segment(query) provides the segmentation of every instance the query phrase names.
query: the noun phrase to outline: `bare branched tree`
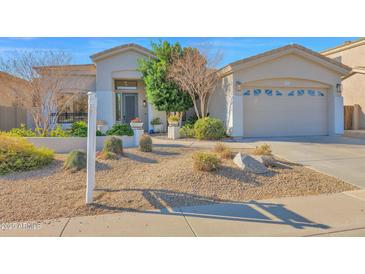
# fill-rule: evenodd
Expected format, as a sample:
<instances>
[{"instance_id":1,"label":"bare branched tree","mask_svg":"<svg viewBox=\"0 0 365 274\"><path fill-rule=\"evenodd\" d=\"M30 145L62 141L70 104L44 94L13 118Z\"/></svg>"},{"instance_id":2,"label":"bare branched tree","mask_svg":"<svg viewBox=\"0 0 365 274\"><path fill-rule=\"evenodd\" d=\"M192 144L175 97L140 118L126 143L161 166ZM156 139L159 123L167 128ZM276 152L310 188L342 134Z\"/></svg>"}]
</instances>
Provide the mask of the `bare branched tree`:
<instances>
[{"instance_id":1,"label":"bare branched tree","mask_svg":"<svg viewBox=\"0 0 365 274\"><path fill-rule=\"evenodd\" d=\"M47 135L49 130L55 125L59 116L65 109L79 94L78 89L82 84L77 81L71 81L72 85L67 79L67 73L65 65L69 64L71 59L69 55L61 51L35 51L15 52L5 59L0 59L0 70L22 79L23 85L19 85L17 81L9 82L10 88L16 102L30 113L34 121L35 126L41 136Z\"/></svg>"},{"instance_id":2,"label":"bare branched tree","mask_svg":"<svg viewBox=\"0 0 365 274\"><path fill-rule=\"evenodd\" d=\"M174 81L181 89L189 94L193 101L196 114L199 118L205 117L209 111L209 102L210 96L214 91L218 83L219 79L216 69L213 68L213 63L220 57L217 55L211 60L215 61L210 62L208 57L195 48L185 48L182 56L175 56L168 73L168 78ZM197 100L199 100L199 104L197 104Z\"/></svg>"}]
</instances>

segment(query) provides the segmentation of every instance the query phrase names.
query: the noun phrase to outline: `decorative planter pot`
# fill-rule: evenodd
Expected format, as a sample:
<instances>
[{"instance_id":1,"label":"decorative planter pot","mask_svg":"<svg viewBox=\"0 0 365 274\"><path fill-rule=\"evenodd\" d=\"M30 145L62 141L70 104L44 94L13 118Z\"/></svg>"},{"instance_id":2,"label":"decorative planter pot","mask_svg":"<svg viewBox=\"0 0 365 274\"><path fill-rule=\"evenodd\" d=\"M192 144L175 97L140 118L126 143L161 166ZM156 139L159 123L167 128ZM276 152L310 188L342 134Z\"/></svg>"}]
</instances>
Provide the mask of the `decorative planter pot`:
<instances>
[{"instance_id":1,"label":"decorative planter pot","mask_svg":"<svg viewBox=\"0 0 365 274\"><path fill-rule=\"evenodd\" d=\"M141 129L143 128L143 122L131 122L130 125L132 128Z\"/></svg>"},{"instance_id":2,"label":"decorative planter pot","mask_svg":"<svg viewBox=\"0 0 365 274\"><path fill-rule=\"evenodd\" d=\"M177 121L169 121L169 126L172 126L177 127L179 124L179 122Z\"/></svg>"},{"instance_id":3,"label":"decorative planter pot","mask_svg":"<svg viewBox=\"0 0 365 274\"><path fill-rule=\"evenodd\" d=\"M168 139L172 139L175 140L180 138L179 129L181 128L177 126L171 126L171 124L168 128Z\"/></svg>"},{"instance_id":4,"label":"decorative planter pot","mask_svg":"<svg viewBox=\"0 0 365 274\"><path fill-rule=\"evenodd\" d=\"M155 124L157 125L153 125L153 128L154 132L158 132L159 133L163 132L163 125L161 124Z\"/></svg>"}]
</instances>

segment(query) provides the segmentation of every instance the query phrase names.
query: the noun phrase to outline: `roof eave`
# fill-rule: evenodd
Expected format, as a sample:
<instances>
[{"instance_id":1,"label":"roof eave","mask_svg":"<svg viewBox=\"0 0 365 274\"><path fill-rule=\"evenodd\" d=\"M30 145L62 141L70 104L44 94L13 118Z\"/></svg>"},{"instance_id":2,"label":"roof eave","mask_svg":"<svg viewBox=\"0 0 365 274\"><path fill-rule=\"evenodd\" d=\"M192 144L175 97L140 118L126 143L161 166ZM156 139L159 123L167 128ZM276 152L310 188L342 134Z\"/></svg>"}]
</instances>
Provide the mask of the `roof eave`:
<instances>
[{"instance_id":1,"label":"roof eave","mask_svg":"<svg viewBox=\"0 0 365 274\"><path fill-rule=\"evenodd\" d=\"M349 43L344 44L336 46L337 47L330 48L320 52L322 54L326 56L332 54L340 52L346 50L363 45L365 44L365 38L362 38L358 39Z\"/></svg>"},{"instance_id":2,"label":"roof eave","mask_svg":"<svg viewBox=\"0 0 365 274\"><path fill-rule=\"evenodd\" d=\"M127 45L123 45L119 46L94 54L90 56L93 62L96 62L101 60L115 55L129 50L133 50L144 55L148 57L155 58L154 54L148 49L143 47L136 44L125 44Z\"/></svg>"},{"instance_id":3,"label":"roof eave","mask_svg":"<svg viewBox=\"0 0 365 274\"><path fill-rule=\"evenodd\" d=\"M233 62L222 68L218 71L224 76L230 74L238 68L241 69L247 68L257 64L262 63L268 60L292 53L296 53L303 56L304 55L319 62L323 65L343 75L348 74L351 70L351 68L335 60L329 58L325 56L306 48L299 45L293 44L295 45L289 45L269 51Z\"/></svg>"}]
</instances>

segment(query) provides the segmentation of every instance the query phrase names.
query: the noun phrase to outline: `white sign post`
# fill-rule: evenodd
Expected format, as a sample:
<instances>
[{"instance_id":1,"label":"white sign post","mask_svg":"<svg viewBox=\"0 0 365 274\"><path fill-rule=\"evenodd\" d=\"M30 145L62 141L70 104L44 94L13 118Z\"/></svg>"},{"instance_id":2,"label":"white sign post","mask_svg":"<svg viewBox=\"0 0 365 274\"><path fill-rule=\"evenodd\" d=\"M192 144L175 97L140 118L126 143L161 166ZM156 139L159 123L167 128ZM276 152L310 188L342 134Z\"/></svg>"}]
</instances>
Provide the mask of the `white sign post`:
<instances>
[{"instance_id":1,"label":"white sign post","mask_svg":"<svg viewBox=\"0 0 365 274\"><path fill-rule=\"evenodd\" d=\"M95 169L96 147L96 119L97 103L96 92L88 92L88 123L87 146L87 171L86 200L86 204L89 204L93 202L93 191L95 183Z\"/></svg>"}]
</instances>

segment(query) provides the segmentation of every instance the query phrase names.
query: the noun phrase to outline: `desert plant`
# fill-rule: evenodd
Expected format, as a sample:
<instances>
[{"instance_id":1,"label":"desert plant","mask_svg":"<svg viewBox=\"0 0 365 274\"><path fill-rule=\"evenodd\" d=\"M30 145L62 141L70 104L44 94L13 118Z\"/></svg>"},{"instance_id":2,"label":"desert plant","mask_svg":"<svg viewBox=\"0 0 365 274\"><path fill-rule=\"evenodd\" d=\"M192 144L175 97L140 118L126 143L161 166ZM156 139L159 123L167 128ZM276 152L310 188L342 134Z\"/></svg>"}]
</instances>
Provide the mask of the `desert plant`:
<instances>
[{"instance_id":1,"label":"desert plant","mask_svg":"<svg viewBox=\"0 0 365 274\"><path fill-rule=\"evenodd\" d=\"M202 152L196 152L192 155L193 163L193 167L195 170L202 171L213 171L218 169L219 167L220 161L218 157L215 154Z\"/></svg>"},{"instance_id":2,"label":"desert plant","mask_svg":"<svg viewBox=\"0 0 365 274\"><path fill-rule=\"evenodd\" d=\"M195 115L194 115L192 116L191 116L186 120L184 125L188 124L190 125L194 125L195 123L198 119L199 118Z\"/></svg>"},{"instance_id":3,"label":"desert plant","mask_svg":"<svg viewBox=\"0 0 365 274\"><path fill-rule=\"evenodd\" d=\"M119 157L116 153L109 151L101 151L97 153L97 158L103 160L115 160L119 159Z\"/></svg>"},{"instance_id":4,"label":"desert plant","mask_svg":"<svg viewBox=\"0 0 365 274\"><path fill-rule=\"evenodd\" d=\"M105 136L107 135L100 130L96 130L96 136Z\"/></svg>"},{"instance_id":5,"label":"desert plant","mask_svg":"<svg viewBox=\"0 0 365 274\"><path fill-rule=\"evenodd\" d=\"M121 139L114 137L110 137L112 138L107 139L104 144L103 151L106 152L111 152L116 154L119 155L123 154L123 144Z\"/></svg>"},{"instance_id":6,"label":"desert plant","mask_svg":"<svg viewBox=\"0 0 365 274\"><path fill-rule=\"evenodd\" d=\"M162 124L160 118L158 117L154 118L151 120L151 125L158 125Z\"/></svg>"},{"instance_id":7,"label":"desert plant","mask_svg":"<svg viewBox=\"0 0 365 274\"><path fill-rule=\"evenodd\" d=\"M257 146L256 146L255 150L254 148L253 154L258 155L271 155L272 153L272 151L270 145L266 144L261 144L263 145Z\"/></svg>"},{"instance_id":8,"label":"desert plant","mask_svg":"<svg viewBox=\"0 0 365 274\"><path fill-rule=\"evenodd\" d=\"M64 164L64 169L69 170L72 172L75 172L86 168L86 162L87 162L86 158L86 154L84 151L78 150L72 150L68 155L66 160Z\"/></svg>"},{"instance_id":9,"label":"desert plant","mask_svg":"<svg viewBox=\"0 0 365 274\"><path fill-rule=\"evenodd\" d=\"M22 138L5 136L6 135L0 135L0 174L5 174L11 172L18 171L22 171L35 169L46 165L52 162L54 157L54 151L44 148L36 148L33 144L29 143L26 139Z\"/></svg>"},{"instance_id":10,"label":"desert plant","mask_svg":"<svg viewBox=\"0 0 365 274\"><path fill-rule=\"evenodd\" d=\"M138 117L134 118L130 121L133 123L142 123L142 120Z\"/></svg>"},{"instance_id":11,"label":"desert plant","mask_svg":"<svg viewBox=\"0 0 365 274\"><path fill-rule=\"evenodd\" d=\"M110 129L106 131L106 135L111 135L122 136L126 135L127 136L133 136L134 134L132 129L129 124L114 124Z\"/></svg>"},{"instance_id":12,"label":"desert plant","mask_svg":"<svg viewBox=\"0 0 365 274\"><path fill-rule=\"evenodd\" d=\"M228 159L232 158L232 152L230 148L224 144L220 143L216 143L213 149L215 153L217 153L218 154L220 158L224 159Z\"/></svg>"},{"instance_id":13,"label":"desert plant","mask_svg":"<svg viewBox=\"0 0 365 274\"><path fill-rule=\"evenodd\" d=\"M63 128L59 125L57 125L55 129L51 130L49 134L52 137L66 137L70 136L70 132L62 129Z\"/></svg>"},{"instance_id":14,"label":"desert plant","mask_svg":"<svg viewBox=\"0 0 365 274\"><path fill-rule=\"evenodd\" d=\"M152 150L152 141L151 137L146 134L143 134L140 138L139 143L139 147L142 152L151 152Z\"/></svg>"},{"instance_id":15,"label":"desert plant","mask_svg":"<svg viewBox=\"0 0 365 274\"><path fill-rule=\"evenodd\" d=\"M83 121L76 121L78 122L74 122L71 127L71 134L72 136L81 137L87 137L87 126L85 122Z\"/></svg>"},{"instance_id":16,"label":"desert plant","mask_svg":"<svg viewBox=\"0 0 365 274\"><path fill-rule=\"evenodd\" d=\"M186 124L180 128L179 131L181 137L193 138L195 134L194 130L194 126L190 124Z\"/></svg>"},{"instance_id":17,"label":"desert plant","mask_svg":"<svg viewBox=\"0 0 365 274\"><path fill-rule=\"evenodd\" d=\"M208 139L206 140L218 139L223 138L225 135L225 130L222 121L218 119L209 117L198 119L194 125L194 133L196 138L199 139Z\"/></svg>"},{"instance_id":18,"label":"desert plant","mask_svg":"<svg viewBox=\"0 0 365 274\"><path fill-rule=\"evenodd\" d=\"M180 121L180 119L179 115L169 115L168 118L168 122L171 124L175 123Z\"/></svg>"},{"instance_id":19,"label":"desert plant","mask_svg":"<svg viewBox=\"0 0 365 274\"><path fill-rule=\"evenodd\" d=\"M219 153L223 152L225 150L230 148L226 145L222 143L216 143L214 146L213 150L215 151L213 152Z\"/></svg>"}]
</instances>

